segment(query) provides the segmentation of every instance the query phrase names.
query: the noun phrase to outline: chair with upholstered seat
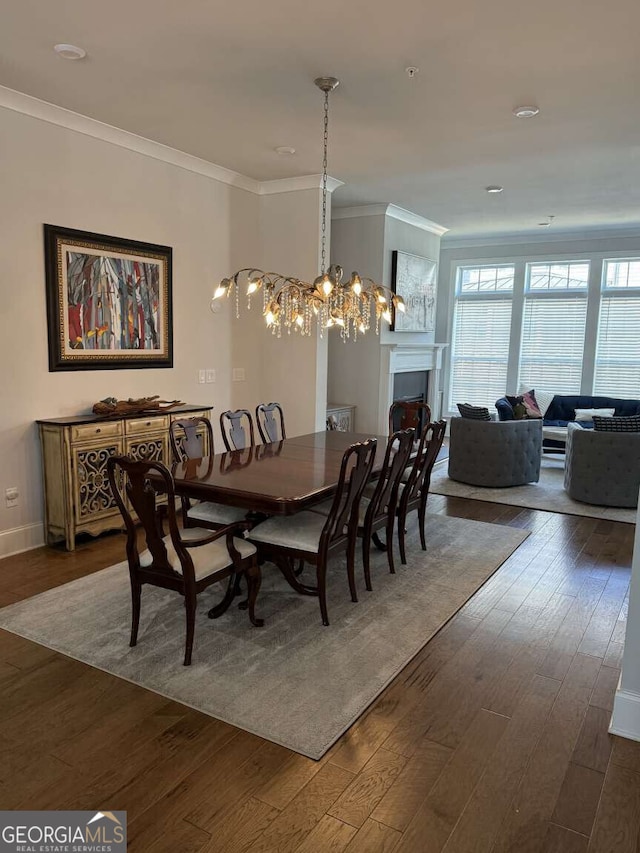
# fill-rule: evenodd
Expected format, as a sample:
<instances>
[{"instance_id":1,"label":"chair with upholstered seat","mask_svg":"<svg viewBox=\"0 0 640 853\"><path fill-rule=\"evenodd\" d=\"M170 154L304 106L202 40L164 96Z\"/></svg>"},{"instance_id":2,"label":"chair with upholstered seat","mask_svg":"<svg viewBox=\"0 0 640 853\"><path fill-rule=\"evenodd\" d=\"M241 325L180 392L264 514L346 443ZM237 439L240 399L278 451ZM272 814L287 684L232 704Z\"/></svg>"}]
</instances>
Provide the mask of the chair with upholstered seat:
<instances>
[{"instance_id":1,"label":"chair with upholstered seat","mask_svg":"<svg viewBox=\"0 0 640 853\"><path fill-rule=\"evenodd\" d=\"M153 461L138 461L122 456L111 456L107 463L108 476L115 501L123 517L127 534L126 548L132 595L132 621L130 646L136 646L140 618L142 585L148 584L179 592L184 598L186 617L186 637L184 666L190 665L194 638L197 594L213 584L229 578L228 588L222 601L208 612L209 618L216 618L228 608L233 598L234 577L246 575L249 591L247 606L251 623L256 626L264 624L255 615L255 605L260 583L260 570L256 557L256 548L241 536L249 525L241 522L221 528L212 533L202 528L191 528L180 533L175 511L175 491L173 477L164 464ZM140 554L135 522L129 507L133 509L142 528L147 548ZM170 534L164 536L163 521L166 517ZM158 505L159 496L167 499L166 507Z\"/></svg>"},{"instance_id":2,"label":"chair with upholstered seat","mask_svg":"<svg viewBox=\"0 0 640 853\"><path fill-rule=\"evenodd\" d=\"M357 602L357 594L355 582L355 553L357 534L359 502L373 466L377 441L373 438L350 446L343 455L338 483L330 512L326 517L318 513L303 511L289 517L275 516L255 526L249 534L249 540L257 545L260 559L269 559L277 565L293 586L308 595L318 595L323 625L329 625L326 595L326 574L329 557L341 551L347 551L347 571L352 600ZM297 583L294 570L294 562L299 559L316 566L317 587L310 587Z\"/></svg>"},{"instance_id":3,"label":"chair with upholstered seat","mask_svg":"<svg viewBox=\"0 0 640 853\"><path fill-rule=\"evenodd\" d=\"M242 450L250 446L255 446L255 435L252 415L247 409L239 409L234 411L228 410L220 414L220 427L224 444L227 451Z\"/></svg>"},{"instance_id":4,"label":"chair with upholstered seat","mask_svg":"<svg viewBox=\"0 0 640 853\"><path fill-rule=\"evenodd\" d=\"M202 458L207 450L210 459L214 454L214 442L212 425L208 418L196 417L174 420L170 425L170 439L175 463ZM183 527L202 526L214 529L246 519L247 510L210 501L193 502L187 497L181 495Z\"/></svg>"},{"instance_id":5,"label":"chair with upholstered seat","mask_svg":"<svg viewBox=\"0 0 640 853\"><path fill-rule=\"evenodd\" d=\"M401 477L407 465L413 445L414 432L412 428L395 432L388 440L383 466L377 479L366 487L359 508L357 535L362 538L363 567L366 587L371 592L370 559L371 538L375 536L376 545L383 546L376 534L378 530L385 528L387 558L390 572L395 573L393 554L393 535ZM331 510L333 501L327 500L316 506L312 507L312 511L327 516Z\"/></svg>"},{"instance_id":6,"label":"chair with upholstered seat","mask_svg":"<svg viewBox=\"0 0 640 853\"><path fill-rule=\"evenodd\" d=\"M432 471L443 442L446 428L446 420L427 424L421 434L419 445L409 476L406 483L400 483L397 513L398 523L398 534L401 562L406 565L405 537L407 515L417 509L419 531L422 550L426 550L425 525L426 507Z\"/></svg>"},{"instance_id":7,"label":"chair with upholstered seat","mask_svg":"<svg viewBox=\"0 0 640 853\"><path fill-rule=\"evenodd\" d=\"M272 402L267 404L263 403L256 406L256 421L262 442L266 444L280 441L286 438L285 426L283 409L279 403Z\"/></svg>"}]
</instances>

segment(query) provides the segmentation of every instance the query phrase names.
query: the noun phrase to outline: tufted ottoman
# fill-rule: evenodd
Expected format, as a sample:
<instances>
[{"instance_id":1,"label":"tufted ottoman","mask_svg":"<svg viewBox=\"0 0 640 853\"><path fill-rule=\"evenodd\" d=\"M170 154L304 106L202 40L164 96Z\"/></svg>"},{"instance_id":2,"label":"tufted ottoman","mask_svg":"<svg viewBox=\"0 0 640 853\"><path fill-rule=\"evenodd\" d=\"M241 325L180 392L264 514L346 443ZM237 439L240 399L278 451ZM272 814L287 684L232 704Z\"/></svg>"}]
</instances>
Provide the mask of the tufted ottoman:
<instances>
[{"instance_id":1,"label":"tufted ottoman","mask_svg":"<svg viewBox=\"0 0 640 853\"><path fill-rule=\"evenodd\" d=\"M450 451L448 473L451 479L473 485L492 487L503 487L521 485L539 480L542 448L542 419L502 421L483 421L466 418L452 418L450 424Z\"/></svg>"},{"instance_id":2,"label":"tufted ottoman","mask_svg":"<svg viewBox=\"0 0 640 853\"><path fill-rule=\"evenodd\" d=\"M575 424L569 423L567 436L564 487L570 497L583 502L602 506L623 507L636 507L638 503L638 494L640 487L640 433L608 432L582 429Z\"/></svg>"}]
</instances>

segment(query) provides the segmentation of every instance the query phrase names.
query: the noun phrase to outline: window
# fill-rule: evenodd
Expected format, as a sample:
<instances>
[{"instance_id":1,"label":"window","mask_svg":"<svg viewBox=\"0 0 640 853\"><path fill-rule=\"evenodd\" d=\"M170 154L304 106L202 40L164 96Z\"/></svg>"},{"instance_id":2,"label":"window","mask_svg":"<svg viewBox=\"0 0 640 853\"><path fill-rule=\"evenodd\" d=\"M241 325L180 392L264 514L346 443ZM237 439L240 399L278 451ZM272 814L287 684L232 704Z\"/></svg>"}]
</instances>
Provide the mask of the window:
<instances>
[{"instance_id":1,"label":"window","mask_svg":"<svg viewBox=\"0 0 640 853\"><path fill-rule=\"evenodd\" d=\"M594 394L634 399L639 395L640 386L640 259L604 260L603 275L594 378Z\"/></svg>"},{"instance_id":2,"label":"window","mask_svg":"<svg viewBox=\"0 0 640 853\"><path fill-rule=\"evenodd\" d=\"M519 384L554 393L580 394L587 308L587 290L589 271L589 262L572 262L568 263L543 263L528 264L527 269L519 370Z\"/></svg>"},{"instance_id":3,"label":"window","mask_svg":"<svg viewBox=\"0 0 640 853\"><path fill-rule=\"evenodd\" d=\"M490 405L505 393L509 348L514 270L514 265L477 267L459 267L457 276L452 345L452 363L449 408L453 409L458 401L479 405Z\"/></svg>"}]
</instances>

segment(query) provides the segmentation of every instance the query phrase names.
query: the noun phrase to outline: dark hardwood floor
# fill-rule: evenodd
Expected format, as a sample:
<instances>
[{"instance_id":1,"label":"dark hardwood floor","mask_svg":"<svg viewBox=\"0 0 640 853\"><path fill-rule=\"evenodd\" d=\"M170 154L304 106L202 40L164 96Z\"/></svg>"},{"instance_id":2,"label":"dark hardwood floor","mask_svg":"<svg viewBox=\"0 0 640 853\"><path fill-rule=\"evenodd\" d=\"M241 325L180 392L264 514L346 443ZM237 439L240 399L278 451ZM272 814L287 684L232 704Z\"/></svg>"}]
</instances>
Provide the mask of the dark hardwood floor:
<instances>
[{"instance_id":1,"label":"dark hardwood floor","mask_svg":"<svg viewBox=\"0 0 640 853\"><path fill-rule=\"evenodd\" d=\"M640 744L608 735L607 728L621 662L634 526L433 495L428 510L532 530L530 537L406 668L322 760L316 762L1 630L0 636L0 809L127 809L131 850L143 853L233 853L237 851L385 853L542 853L636 853L640 848ZM118 533L83 543L75 553L45 548L0 561L0 605L14 602L123 559L124 540Z\"/></svg>"}]
</instances>

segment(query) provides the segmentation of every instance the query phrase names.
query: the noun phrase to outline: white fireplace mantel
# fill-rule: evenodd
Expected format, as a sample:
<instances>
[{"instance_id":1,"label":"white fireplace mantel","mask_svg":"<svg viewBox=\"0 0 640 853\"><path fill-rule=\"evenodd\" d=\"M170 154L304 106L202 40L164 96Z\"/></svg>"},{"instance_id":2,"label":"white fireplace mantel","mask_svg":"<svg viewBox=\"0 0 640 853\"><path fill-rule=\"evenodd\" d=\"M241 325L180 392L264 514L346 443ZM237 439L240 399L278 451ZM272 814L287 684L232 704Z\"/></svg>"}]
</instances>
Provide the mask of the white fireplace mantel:
<instances>
[{"instance_id":1,"label":"white fireplace mantel","mask_svg":"<svg viewBox=\"0 0 640 853\"><path fill-rule=\"evenodd\" d=\"M442 366L443 351L449 345L442 343L432 343L430 344L381 344L382 361L380 369L379 406L378 418L380 434L385 434L388 428L388 412L393 399L393 378L395 374L404 372L429 371L428 400L434 421L441 417L440 373Z\"/></svg>"}]
</instances>

